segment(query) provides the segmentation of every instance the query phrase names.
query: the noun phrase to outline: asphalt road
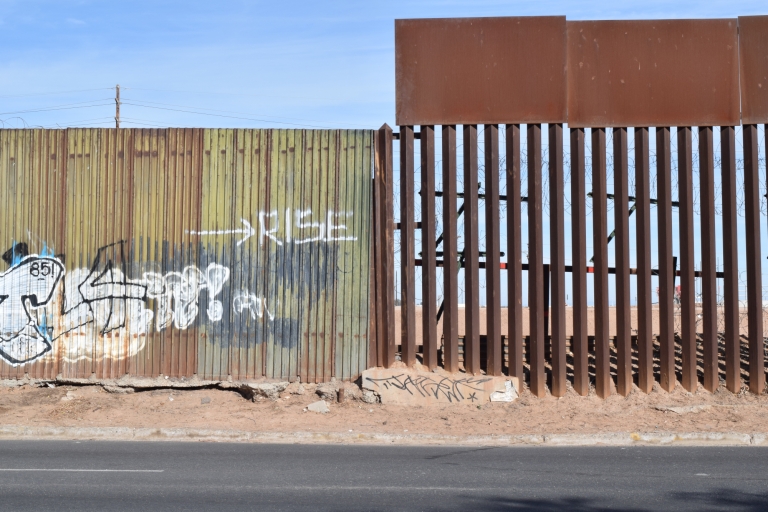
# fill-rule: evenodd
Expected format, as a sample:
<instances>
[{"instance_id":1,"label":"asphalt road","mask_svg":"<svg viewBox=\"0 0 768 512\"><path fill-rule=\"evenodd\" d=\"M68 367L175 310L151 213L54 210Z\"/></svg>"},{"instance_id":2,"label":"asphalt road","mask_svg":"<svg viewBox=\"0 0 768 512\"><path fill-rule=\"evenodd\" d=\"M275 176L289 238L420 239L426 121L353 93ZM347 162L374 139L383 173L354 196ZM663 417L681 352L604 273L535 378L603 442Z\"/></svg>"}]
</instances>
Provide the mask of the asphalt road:
<instances>
[{"instance_id":1,"label":"asphalt road","mask_svg":"<svg viewBox=\"0 0 768 512\"><path fill-rule=\"evenodd\" d=\"M223 444L218 443L2 441L0 445L0 510L39 511L139 510L144 511L211 510L546 510L730 510L747 511L768 510L768 448L676 448L660 447L623 448L489 448Z\"/></svg>"}]
</instances>

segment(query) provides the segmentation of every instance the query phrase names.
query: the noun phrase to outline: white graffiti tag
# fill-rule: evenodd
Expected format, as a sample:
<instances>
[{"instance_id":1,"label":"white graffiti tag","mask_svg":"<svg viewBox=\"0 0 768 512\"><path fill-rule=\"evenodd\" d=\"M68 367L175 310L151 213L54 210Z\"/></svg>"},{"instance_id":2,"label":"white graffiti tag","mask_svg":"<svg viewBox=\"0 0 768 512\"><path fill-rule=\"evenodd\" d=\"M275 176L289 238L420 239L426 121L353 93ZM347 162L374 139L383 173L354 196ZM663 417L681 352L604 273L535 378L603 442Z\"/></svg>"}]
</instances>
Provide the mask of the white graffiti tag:
<instances>
[{"instance_id":1,"label":"white graffiti tag","mask_svg":"<svg viewBox=\"0 0 768 512\"><path fill-rule=\"evenodd\" d=\"M246 291L235 295L233 301L233 308L236 314L250 314L252 319L263 318L265 314L269 320L274 320L274 315L267 307L267 299L263 297L259 297Z\"/></svg>"},{"instance_id":2,"label":"white graffiti tag","mask_svg":"<svg viewBox=\"0 0 768 512\"><path fill-rule=\"evenodd\" d=\"M207 290L208 304L206 311L209 320L215 322L220 321L223 315L223 303L215 298L221 291L229 276L230 272L228 268L216 263L211 263L204 272L193 266L186 267L182 272L170 272L164 275L157 273L144 273L144 280L147 285L147 296L158 300L156 320L156 329L160 331L172 324L178 329L185 329L192 325L198 314L198 302L201 291Z\"/></svg>"}]
</instances>

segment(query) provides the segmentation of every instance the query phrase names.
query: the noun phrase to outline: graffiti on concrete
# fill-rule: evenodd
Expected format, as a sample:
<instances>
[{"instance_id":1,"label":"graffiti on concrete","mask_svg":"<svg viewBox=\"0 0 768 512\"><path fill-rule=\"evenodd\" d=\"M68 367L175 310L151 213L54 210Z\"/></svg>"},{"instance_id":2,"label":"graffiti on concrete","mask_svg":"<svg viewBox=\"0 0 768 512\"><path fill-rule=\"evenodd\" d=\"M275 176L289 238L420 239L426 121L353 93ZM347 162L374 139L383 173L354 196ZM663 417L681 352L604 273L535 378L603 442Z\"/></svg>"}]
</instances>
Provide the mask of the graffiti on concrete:
<instances>
[{"instance_id":1,"label":"graffiti on concrete","mask_svg":"<svg viewBox=\"0 0 768 512\"><path fill-rule=\"evenodd\" d=\"M436 375L434 377L418 374L410 374L404 373L399 375L394 375L384 378L373 378L367 377L365 380L378 387L391 391L398 391L412 395L417 394L422 397L438 400L446 400L450 403L459 402L481 402L481 397L485 392L484 384L492 380L491 378L476 377L454 378Z\"/></svg>"}]
</instances>

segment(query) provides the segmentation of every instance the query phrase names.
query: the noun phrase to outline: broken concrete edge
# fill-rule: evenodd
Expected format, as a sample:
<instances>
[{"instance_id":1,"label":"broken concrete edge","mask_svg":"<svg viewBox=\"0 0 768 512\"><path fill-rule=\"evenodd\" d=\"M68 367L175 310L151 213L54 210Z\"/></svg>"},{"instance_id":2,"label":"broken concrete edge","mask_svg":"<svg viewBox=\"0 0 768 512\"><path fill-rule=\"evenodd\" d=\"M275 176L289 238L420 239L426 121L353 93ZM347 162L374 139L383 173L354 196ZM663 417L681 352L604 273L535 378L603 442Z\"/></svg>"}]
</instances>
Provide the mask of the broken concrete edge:
<instances>
[{"instance_id":1,"label":"broken concrete edge","mask_svg":"<svg viewBox=\"0 0 768 512\"><path fill-rule=\"evenodd\" d=\"M262 432L176 428L85 427L0 426L0 440L82 440L127 441L230 442L276 444L286 443L297 444L426 445L455 446L520 447L562 447L585 446L625 447L632 446L768 446L768 433L743 434L732 432L707 433L701 432L669 432L577 434L508 435L463 436L428 434L400 434L337 432Z\"/></svg>"},{"instance_id":2,"label":"broken concrete edge","mask_svg":"<svg viewBox=\"0 0 768 512\"><path fill-rule=\"evenodd\" d=\"M162 377L150 378L125 376L119 379L69 378L59 376L54 379L7 379L0 381L0 387L44 386L50 384L56 385L89 386L101 386L106 390L114 393L129 392L137 390L166 389L197 389L216 388L226 390L233 390L274 399L279 398L279 393L285 390L291 383L285 381L263 382L203 380L195 378L166 378Z\"/></svg>"},{"instance_id":3,"label":"broken concrete edge","mask_svg":"<svg viewBox=\"0 0 768 512\"><path fill-rule=\"evenodd\" d=\"M281 393L289 389L292 384L298 387L303 386L307 387L312 386L320 397L332 402L336 402L336 395L341 386L358 386L351 382L341 382L334 379L330 382L315 384L291 383L287 381L245 381L223 380L202 380L195 377L189 378L168 378L161 376L154 378L126 376L116 379L80 378L70 378L58 376L54 379L35 379L26 377L22 379L6 379L0 380L0 387L20 387L24 386L43 387L47 385L60 386L99 386L110 393L121 394L160 389L186 389L190 390L199 389L217 389L235 391L241 394L248 399L256 400L260 398L267 398L273 400L279 399ZM363 392L361 396L357 393L346 393L350 399L359 399L366 403L375 403L379 401L378 395ZM297 394L303 394L303 389Z\"/></svg>"}]
</instances>

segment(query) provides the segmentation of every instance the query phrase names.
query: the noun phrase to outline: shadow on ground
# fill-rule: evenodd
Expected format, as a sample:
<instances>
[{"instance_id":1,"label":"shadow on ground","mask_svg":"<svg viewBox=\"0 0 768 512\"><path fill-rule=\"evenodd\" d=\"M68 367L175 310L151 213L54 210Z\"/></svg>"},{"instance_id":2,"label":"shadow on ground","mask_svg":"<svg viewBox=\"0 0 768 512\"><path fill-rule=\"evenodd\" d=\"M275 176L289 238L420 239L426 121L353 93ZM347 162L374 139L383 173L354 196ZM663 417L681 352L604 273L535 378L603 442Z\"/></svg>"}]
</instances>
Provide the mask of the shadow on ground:
<instances>
[{"instance_id":1,"label":"shadow on ground","mask_svg":"<svg viewBox=\"0 0 768 512\"><path fill-rule=\"evenodd\" d=\"M478 500L472 500L472 508L476 510L493 511L523 511L552 512L560 511L581 512L611 511L634 512L657 510L661 508L672 510L725 510L741 512L762 512L768 509L768 493L752 493L726 489L719 489L706 492L688 492L672 493L653 506L640 508L634 507L625 507L610 498L602 499L594 499L578 497L517 499L505 497L494 497Z\"/></svg>"}]
</instances>

